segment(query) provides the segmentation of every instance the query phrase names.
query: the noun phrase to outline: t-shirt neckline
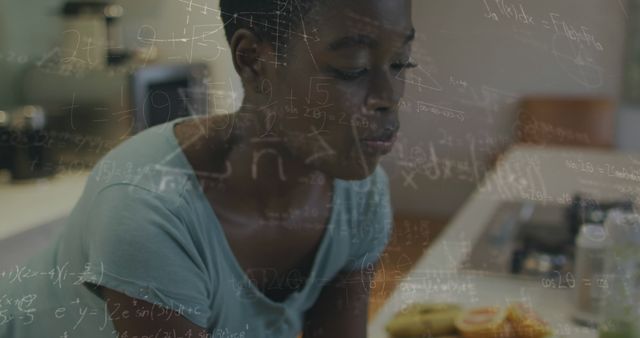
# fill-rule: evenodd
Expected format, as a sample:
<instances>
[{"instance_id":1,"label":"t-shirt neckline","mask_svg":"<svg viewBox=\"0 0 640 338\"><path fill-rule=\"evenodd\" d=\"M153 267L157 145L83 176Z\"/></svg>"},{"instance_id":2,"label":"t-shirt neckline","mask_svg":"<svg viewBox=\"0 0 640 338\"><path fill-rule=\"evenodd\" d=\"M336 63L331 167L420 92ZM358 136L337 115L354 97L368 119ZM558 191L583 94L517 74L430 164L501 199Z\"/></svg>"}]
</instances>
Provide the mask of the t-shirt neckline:
<instances>
[{"instance_id":1,"label":"t-shirt neckline","mask_svg":"<svg viewBox=\"0 0 640 338\"><path fill-rule=\"evenodd\" d=\"M174 132L174 126L193 117L187 116L175 119L169 122L171 128L166 128L171 144L176 147L175 151L187 169L189 176L193 177L195 181L192 183L197 185L196 191L198 202L203 204L203 207L215 224L214 228L216 232L216 240L222 247L223 253L228 260L226 263L234 272L241 281L242 285L247 285L251 292L264 303L271 306L280 307L285 307L296 301L300 296L308 293L311 286L315 283L317 276L321 257L325 256L329 241L335 224L338 212L336 205L339 200L338 195L341 190L339 189L340 179L334 179L331 201L331 209L328 223L325 226L323 237L313 259L313 262L307 279L302 289L294 291L288 295L284 301L280 302L273 301L257 288L242 269L229 244L221 224L211 205L201 189L201 185L197 181L194 169L184 153Z\"/></svg>"}]
</instances>

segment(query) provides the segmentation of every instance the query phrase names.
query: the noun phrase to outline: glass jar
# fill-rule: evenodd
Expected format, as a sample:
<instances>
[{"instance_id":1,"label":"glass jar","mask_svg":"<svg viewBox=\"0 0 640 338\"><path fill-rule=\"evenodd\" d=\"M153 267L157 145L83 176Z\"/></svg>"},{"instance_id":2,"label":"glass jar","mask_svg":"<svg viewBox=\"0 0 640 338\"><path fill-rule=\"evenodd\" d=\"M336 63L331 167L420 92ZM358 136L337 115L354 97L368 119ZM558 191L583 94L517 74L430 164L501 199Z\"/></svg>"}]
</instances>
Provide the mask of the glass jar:
<instances>
[{"instance_id":1,"label":"glass jar","mask_svg":"<svg viewBox=\"0 0 640 338\"><path fill-rule=\"evenodd\" d=\"M604 270L604 260L607 242L604 228L602 224L584 224L580 229L579 235L576 240L576 247L574 272L576 280L573 297L575 309L573 315L574 320L580 324L592 327L596 327L599 319L600 307L602 305L603 287L602 283Z\"/></svg>"},{"instance_id":2,"label":"glass jar","mask_svg":"<svg viewBox=\"0 0 640 338\"><path fill-rule=\"evenodd\" d=\"M605 222L605 228L608 234L609 241L605 257L605 271L603 287L603 298L599 334L599 338L640 338L640 216L616 210L610 212Z\"/></svg>"}]
</instances>

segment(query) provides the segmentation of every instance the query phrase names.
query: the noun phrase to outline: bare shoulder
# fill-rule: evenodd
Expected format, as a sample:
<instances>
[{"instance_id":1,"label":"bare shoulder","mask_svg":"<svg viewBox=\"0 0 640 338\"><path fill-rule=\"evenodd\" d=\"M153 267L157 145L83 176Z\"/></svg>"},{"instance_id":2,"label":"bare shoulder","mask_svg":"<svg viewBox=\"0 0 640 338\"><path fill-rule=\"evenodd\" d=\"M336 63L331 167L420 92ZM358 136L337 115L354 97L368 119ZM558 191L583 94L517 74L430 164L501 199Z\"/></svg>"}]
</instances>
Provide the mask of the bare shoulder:
<instances>
[{"instance_id":1,"label":"bare shoulder","mask_svg":"<svg viewBox=\"0 0 640 338\"><path fill-rule=\"evenodd\" d=\"M234 114L220 114L216 115L210 115L193 118L175 125L174 131L179 143L183 149L206 147L210 149L223 149L229 143L234 141L237 137L237 123L238 117Z\"/></svg>"},{"instance_id":2,"label":"bare shoulder","mask_svg":"<svg viewBox=\"0 0 640 338\"><path fill-rule=\"evenodd\" d=\"M225 158L229 150L240 139L241 135L237 127L238 123L236 114L222 114L218 115L211 115L190 119L175 125L174 132L182 151L196 170L204 172L208 172L220 167L220 159Z\"/></svg>"}]
</instances>

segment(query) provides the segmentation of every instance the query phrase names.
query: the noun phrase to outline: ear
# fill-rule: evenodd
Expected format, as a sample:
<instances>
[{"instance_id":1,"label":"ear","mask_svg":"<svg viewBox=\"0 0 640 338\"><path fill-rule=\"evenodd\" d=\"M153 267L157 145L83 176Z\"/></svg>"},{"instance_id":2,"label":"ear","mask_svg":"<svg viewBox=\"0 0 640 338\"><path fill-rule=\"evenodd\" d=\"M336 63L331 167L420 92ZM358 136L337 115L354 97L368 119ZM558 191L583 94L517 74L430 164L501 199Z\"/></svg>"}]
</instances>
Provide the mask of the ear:
<instances>
[{"instance_id":1,"label":"ear","mask_svg":"<svg viewBox=\"0 0 640 338\"><path fill-rule=\"evenodd\" d=\"M268 43L264 41L253 32L246 29L238 29L233 36L230 45L232 53L233 65L247 88L255 88L257 83L261 83L261 79L265 77L266 68L265 61L267 61L269 48Z\"/></svg>"}]
</instances>

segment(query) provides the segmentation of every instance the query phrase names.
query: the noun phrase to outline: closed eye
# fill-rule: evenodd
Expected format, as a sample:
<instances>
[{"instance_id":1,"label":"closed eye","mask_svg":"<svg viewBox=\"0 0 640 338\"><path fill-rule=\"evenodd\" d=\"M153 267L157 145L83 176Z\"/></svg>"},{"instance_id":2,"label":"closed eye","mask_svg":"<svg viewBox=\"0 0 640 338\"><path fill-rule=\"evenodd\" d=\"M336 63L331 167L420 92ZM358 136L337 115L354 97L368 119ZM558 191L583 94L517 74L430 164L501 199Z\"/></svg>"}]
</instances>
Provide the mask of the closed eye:
<instances>
[{"instance_id":1,"label":"closed eye","mask_svg":"<svg viewBox=\"0 0 640 338\"><path fill-rule=\"evenodd\" d=\"M342 69L333 68L332 71L336 77L342 80L350 81L355 80L367 74L368 70L367 68L356 69L352 70L340 70Z\"/></svg>"},{"instance_id":2,"label":"closed eye","mask_svg":"<svg viewBox=\"0 0 640 338\"><path fill-rule=\"evenodd\" d=\"M390 66L395 70L401 70L405 69L416 68L418 65L416 63L410 62L398 62L394 63Z\"/></svg>"}]
</instances>

